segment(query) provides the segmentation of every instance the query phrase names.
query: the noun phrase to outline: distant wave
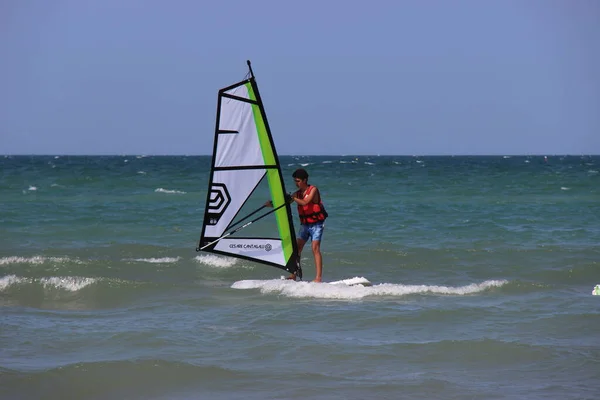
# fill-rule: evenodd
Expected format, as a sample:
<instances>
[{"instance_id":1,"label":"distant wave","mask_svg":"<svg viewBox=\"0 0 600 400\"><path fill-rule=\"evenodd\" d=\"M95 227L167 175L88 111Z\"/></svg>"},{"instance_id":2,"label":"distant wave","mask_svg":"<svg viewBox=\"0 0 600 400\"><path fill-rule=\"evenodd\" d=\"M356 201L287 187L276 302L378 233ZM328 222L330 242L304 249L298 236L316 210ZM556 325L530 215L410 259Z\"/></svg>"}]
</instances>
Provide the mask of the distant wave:
<instances>
[{"instance_id":1,"label":"distant wave","mask_svg":"<svg viewBox=\"0 0 600 400\"><path fill-rule=\"evenodd\" d=\"M19 264L33 264L56 263L69 263L84 264L81 260L76 259L72 259L68 257L52 257L38 256L28 257L11 256L0 258L0 265Z\"/></svg>"},{"instance_id":2,"label":"distant wave","mask_svg":"<svg viewBox=\"0 0 600 400\"><path fill-rule=\"evenodd\" d=\"M0 292L5 290L12 286L16 286L24 284L41 284L44 288L49 289L53 288L65 290L71 292L76 292L100 280L96 278L80 277L76 276L58 277L32 278L19 277L15 275L9 275L0 278Z\"/></svg>"},{"instance_id":3,"label":"distant wave","mask_svg":"<svg viewBox=\"0 0 600 400\"><path fill-rule=\"evenodd\" d=\"M214 255L200 255L195 257L196 261L202 264L208 265L213 267L224 268L232 267L238 263L238 259L234 258L218 256Z\"/></svg>"},{"instance_id":4,"label":"distant wave","mask_svg":"<svg viewBox=\"0 0 600 400\"><path fill-rule=\"evenodd\" d=\"M182 257L165 257L161 258L141 258L133 259L133 261L141 262L154 263L174 263L178 262L181 258Z\"/></svg>"},{"instance_id":5,"label":"distant wave","mask_svg":"<svg viewBox=\"0 0 600 400\"><path fill-rule=\"evenodd\" d=\"M378 284L371 287L354 286L332 285L308 282L295 282L283 280L245 280L236 282L231 287L235 289L259 289L263 293L276 293L295 298L349 299L361 299L366 297L389 296L402 296L416 294L463 295L479 293L495 287L501 287L509 282L505 280L491 280L458 287L431 285L407 285L387 283Z\"/></svg>"},{"instance_id":6,"label":"distant wave","mask_svg":"<svg viewBox=\"0 0 600 400\"><path fill-rule=\"evenodd\" d=\"M158 188L154 191L158 193L176 194L186 194L186 192L182 191L174 190L170 190L162 188Z\"/></svg>"}]
</instances>

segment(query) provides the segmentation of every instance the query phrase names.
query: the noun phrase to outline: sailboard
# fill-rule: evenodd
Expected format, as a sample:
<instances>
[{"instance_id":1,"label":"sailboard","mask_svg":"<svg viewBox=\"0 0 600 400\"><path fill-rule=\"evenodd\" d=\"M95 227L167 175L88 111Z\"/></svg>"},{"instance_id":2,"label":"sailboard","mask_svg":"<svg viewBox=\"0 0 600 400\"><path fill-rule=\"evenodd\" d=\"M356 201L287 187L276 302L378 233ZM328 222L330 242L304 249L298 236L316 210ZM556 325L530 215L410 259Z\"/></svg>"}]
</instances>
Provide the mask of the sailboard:
<instances>
[{"instance_id":1,"label":"sailboard","mask_svg":"<svg viewBox=\"0 0 600 400\"><path fill-rule=\"evenodd\" d=\"M209 181L201 234L197 250L243 259L279 268L303 278L290 205L287 201L284 181L271 130L250 61L247 61L249 72L245 79L218 91L215 133ZM268 199L271 203L271 208L265 204Z\"/></svg>"}]
</instances>

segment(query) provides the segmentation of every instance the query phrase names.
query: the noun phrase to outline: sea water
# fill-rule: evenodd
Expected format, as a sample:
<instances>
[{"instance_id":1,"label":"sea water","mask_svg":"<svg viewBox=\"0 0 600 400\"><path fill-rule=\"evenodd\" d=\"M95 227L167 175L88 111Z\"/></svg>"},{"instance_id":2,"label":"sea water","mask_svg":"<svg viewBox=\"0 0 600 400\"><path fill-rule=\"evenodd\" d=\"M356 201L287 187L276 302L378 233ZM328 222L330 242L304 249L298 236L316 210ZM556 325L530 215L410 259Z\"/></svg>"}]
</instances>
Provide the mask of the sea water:
<instances>
[{"instance_id":1,"label":"sea water","mask_svg":"<svg viewBox=\"0 0 600 400\"><path fill-rule=\"evenodd\" d=\"M246 261L196 252L207 193L210 157L115 156L111 157L41 156L1 156L0 170L0 399L445 399L596 399L600 391L600 296L592 296L593 287L600 282L600 156L429 157L359 156L280 157L288 191L293 191L292 171L301 167L308 169L309 182L319 187L329 214L322 243L325 281L365 276L373 287L352 287L280 280L283 270ZM314 263L309 245L301 256L306 280L314 278Z\"/></svg>"}]
</instances>

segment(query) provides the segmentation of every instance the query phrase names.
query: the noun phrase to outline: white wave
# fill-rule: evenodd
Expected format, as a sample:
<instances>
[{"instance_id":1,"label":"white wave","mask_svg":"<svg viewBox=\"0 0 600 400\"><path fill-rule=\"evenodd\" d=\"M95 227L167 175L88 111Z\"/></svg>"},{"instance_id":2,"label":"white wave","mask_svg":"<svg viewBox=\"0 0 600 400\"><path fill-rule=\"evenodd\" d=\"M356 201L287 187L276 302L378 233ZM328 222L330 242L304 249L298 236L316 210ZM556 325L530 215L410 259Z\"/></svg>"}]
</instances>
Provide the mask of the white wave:
<instances>
[{"instance_id":1,"label":"white wave","mask_svg":"<svg viewBox=\"0 0 600 400\"><path fill-rule=\"evenodd\" d=\"M161 258L141 258L133 259L133 261L141 262L154 263L174 263L178 262L181 258L182 257L165 257Z\"/></svg>"},{"instance_id":2,"label":"white wave","mask_svg":"<svg viewBox=\"0 0 600 400\"><path fill-rule=\"evenodd\" d=\"M66 186L54 183L50 185L52 186L50 187L58 187L63 188Z\"/></svg>"},{"instance_id":3,"label":"white wave","mask_svg":"<svg viewBox=\"0 0 600 400\"><path fill-rule=\"evenodd\" d=\"M30 191L37 191L37 187L33 186L30 185L28 189Z\"/></svg>"},{"instance_id":4,"label":"white wave","mask_svg":"<svg viewBox=\"0 0 600 400\"><path fill-rule=\"evenodd\" d=\"M0 278L0 291L2 291L6 289L12 285L22 283L26 283L31 282L26 278L18 277L15 275L9 275Z\"/></svg>"},{"instance_id":5,"label":"white wave","mask_svg":"<svg viewBox=\"0 0 600 400\"><path fill-rule=\"evenodd\" d=\"M94 278L82 277L50 277L48 278L42 278L38 281L46 288L51 287L65 290L73 292L80 290L89 285L94 283L98 280Z\"/></svg>"},{"instance_id":6,"label":"white wave","mask_svg":"<svg viewBox=\"0 0 600 400\"><path fill-rule=\"evenodd\" d=\"M137 170L137 174L145 175L148 174L144 171L140 171L142 170L138 171Z\"/></svg>"},{"instance_id":7,"label":"white wave","mask_svg":"<svg viewBox=\"0 0 600 400\"><path fill-rule=\"evenodd\" d=\"M99 279L83 277L51 277L36 279L20 277L13 275L9 275L0 278L0 291L2 291L13 285L24 284L38 283L44 286L44 288L57 288L73 292L80 290L89 285L94 283Z\"/></svg>"},{"instance_id":8,"label":"white wave","mask_svg":"<svg viewBox=\"0 0 600 400\"><path fill-rule=\"evenodd\" d=\"M48 262L61 263L65 263L70 262L78 264L83 264L83 262L77 259L73 259L66 257L48 257L40 256L26 257L10 256L0 258L0 265L17 264L35 264L33 265L42 264Z\"/></svg>"},{"instance_id":9,"label":"white wave","mask_svg":"<svg viewBox=\"0 0 600 400\"><path fill-rule=\"evenodd\" d=\"M155 188L155 192L159 193L176 194L186 194L186 192L182 191L174 190L170 190L161 188L157 188L156 190Z\"/></svg>"},{"instance_id":10,"label":"white wave","mask_svg":"<svg viewBox=\"0 0 600 400\"><path fill-rule=\"evenodd\" d=\"M332 161L322 161L323 164L328 164L332 163Z\"/></svg>"},{"instance_id":11,"label":"white wave","mask_svg":"<svg viewBox=\"0 0 600 400\"><path fill-rule=\"evenodd\" d=\"M596 170L589 170L588 173L593 174L598 174L598 171Z\"/></svg>"},{"instance_id":12,"label":"white wave","mask_svg":"<svg viewBox=\"0 0 600 400\"><path fill-rule=\"evenodd\" d=\"M260 289L261 293L275 293L294 298L344 299L361 299L366 297L387 296L402 296L414 294L467 295L482 292L490 288L502 286L509 282L505 280L492 280L464 286L456 287L429 285L407 285L387 283L380 284L369 287L357 286L333 285L308 282L296 282L278 279L280 280L248 280L238 281L232 284L232 289Z\"/></svg>"},{"instance_id":13,"label":"white wave","mask_svg":"<svg viewBox=\"0 0 600 400\"><path fill-rule=\"evenodd\" d=\"M375 163L370 162L366 162L365 160L364 164L369 165L375 165Z\"/></svg>"},{"instance_id":14,"label":"white wave","mask_svg":"<svg viewBox=\"0 0 600 400\"><path fill-rule=\"evenodd\" d=\"M195 260L200 263L214 267L222 268L226 268L231 267L238 263L239 259L228 257L218 256L205 254L207 255L200 255L195 257Z\"/></svg>"},{"instance_id":15,"label":"white wave","mask_svg":"<svg viewBox=\"0 0 600 400\"><path fill-rule=\"evenodd\" d=\"M560 189L566 191L571 189L567 187L561 187Z\"/></svg>"},{"instance_id":16,"label":"white wave","mask_svg":"<svg viewBox=\"0 0 600 400\"><path fill-rule=\"evenodd\" d=\"M301 163L300 165L304 167L310 165L310 163Z\"/></svg>"}]
</instances>

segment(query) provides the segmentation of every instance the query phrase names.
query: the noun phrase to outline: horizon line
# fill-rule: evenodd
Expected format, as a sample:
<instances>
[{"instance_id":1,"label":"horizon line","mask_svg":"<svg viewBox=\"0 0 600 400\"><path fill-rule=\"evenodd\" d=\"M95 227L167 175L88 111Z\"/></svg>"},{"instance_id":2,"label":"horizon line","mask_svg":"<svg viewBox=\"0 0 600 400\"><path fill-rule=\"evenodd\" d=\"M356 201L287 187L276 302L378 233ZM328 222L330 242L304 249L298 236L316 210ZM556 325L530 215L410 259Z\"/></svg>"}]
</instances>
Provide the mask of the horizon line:
<instances>
[{"instance_id":1,"label":"horizon line","mask_svg":"<svg viewBox=\"0 0 600 400\"><path fill-rule=\"evenodd\" d=\"M565 153L561 154L557 153L518 153L512 154L508 153L486 154L396 154L360 154L279 154L279 156L290 157L538 157L546 157L550 156L554 157L577 156L581 157L586 156L600 156L600 153L596 154L590 153ZM73 153L67 153L63 154L57 153L9 153L0 155L4 157L19 156L36 156L47 157L51 156L98 157L212 157L212 154L159 154L113 153L95 154Z\"/></svg>"}]
</instances>

